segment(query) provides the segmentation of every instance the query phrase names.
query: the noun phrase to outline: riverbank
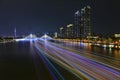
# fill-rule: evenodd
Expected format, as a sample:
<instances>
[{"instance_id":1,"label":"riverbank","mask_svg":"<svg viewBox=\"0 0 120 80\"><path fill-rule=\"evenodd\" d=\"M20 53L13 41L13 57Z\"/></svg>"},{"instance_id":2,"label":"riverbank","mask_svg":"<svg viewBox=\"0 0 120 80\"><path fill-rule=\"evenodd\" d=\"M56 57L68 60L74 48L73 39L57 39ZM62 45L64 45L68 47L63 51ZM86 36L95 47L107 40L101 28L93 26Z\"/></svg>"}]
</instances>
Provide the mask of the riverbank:
<instances>
[{"instance_id":1,"label":"riverbank","mask_svg":"<svg viewBox=\"0 0 120 80\"><path fill-rule=\"evenodd\" d=\"M76 44L77 45L81 43L89 43L89 45L94 46L102 47L103 48L107 48L120 49L120 43L116 42L111 42L99 41L85 40L71 39L55 39L56 42L69 43Z\"/></svg>"}]
</instances>

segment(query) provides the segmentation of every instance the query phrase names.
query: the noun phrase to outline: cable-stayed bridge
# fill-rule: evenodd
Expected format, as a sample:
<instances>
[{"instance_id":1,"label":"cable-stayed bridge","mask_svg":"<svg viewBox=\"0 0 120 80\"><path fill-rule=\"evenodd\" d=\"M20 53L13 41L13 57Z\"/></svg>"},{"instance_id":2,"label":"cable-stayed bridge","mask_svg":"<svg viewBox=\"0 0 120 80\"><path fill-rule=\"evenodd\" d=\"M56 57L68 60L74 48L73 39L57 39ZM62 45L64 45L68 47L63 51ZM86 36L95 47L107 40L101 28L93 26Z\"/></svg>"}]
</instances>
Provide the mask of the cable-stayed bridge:
<instances>
[{"instance_id":1,"label":"cable-stayed bridge","mask_svg":"<svg viewBox=\"0 0 120 80\"><path fill-rule=\"evenodd\" d=\"M23 38L19 39L15 39L15 41L28 41L40 39L47 40L52 40L53 38L49 36L46 34L45 33L42 37L38 37L34 34L31 34Z\"/></svg>"}]
</instances>

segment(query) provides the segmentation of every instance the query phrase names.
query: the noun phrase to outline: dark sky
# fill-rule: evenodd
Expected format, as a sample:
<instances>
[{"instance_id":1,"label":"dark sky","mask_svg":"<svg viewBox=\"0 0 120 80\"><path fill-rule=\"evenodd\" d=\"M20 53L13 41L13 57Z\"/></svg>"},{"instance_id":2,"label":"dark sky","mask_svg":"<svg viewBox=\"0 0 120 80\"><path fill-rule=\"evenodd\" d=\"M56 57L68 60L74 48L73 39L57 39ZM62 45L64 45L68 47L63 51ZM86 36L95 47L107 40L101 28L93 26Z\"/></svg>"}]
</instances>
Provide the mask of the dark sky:
<instances>
[{"instance_id":1,"label":"dark sky","mask_svg":"<svg viewBox=\"0 0 120 80\"><path fill-rule=\"evenodd\" d=\"M79 10L86 5L90 5L92 8L92 19L93 19L92 23L93 31L99 33L120 33L119 26L120 28L120 0L0 0L0 35L13 35L13 31L16 26L17 30L17 34L19 35L22 35L32 33L40 33L53 32L57 30L57 29L70 23L74 23L74 13L78 10Z\"/></svg>"}]
</instances>

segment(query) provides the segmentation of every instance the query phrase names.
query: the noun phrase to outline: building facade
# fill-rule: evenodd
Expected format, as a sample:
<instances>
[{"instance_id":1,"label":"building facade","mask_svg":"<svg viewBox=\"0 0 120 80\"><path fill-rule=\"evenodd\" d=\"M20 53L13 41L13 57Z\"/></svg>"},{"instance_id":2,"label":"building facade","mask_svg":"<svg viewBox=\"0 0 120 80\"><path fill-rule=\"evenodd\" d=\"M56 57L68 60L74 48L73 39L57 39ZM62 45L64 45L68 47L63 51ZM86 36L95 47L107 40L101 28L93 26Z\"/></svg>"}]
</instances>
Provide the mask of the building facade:
<instances>
[{"instance_id":1,"label":"building facade","mask_svg":"<svg viewBox=\"0 0 120 80\"><path fill-rule=\"evenodd\" d=\"M75 38L79 38L80 36L80 28L81 24L80 26L81 22L80 19L81 21L81 16L79 11L78 11L76 12L75 13L75 25L74 32L74 36Z\"/></svg>"},{"instance_id":2,"label":"building facade","mask_svg":"<svg viewBox=\"0 0 120 80\"><path fill-rule=\"evenodd\" d=\"M63 27L61 27L59 32L59 36L60 38L64 38L65 36L65 28Z\"/></svg>"},{"instance_id":3,"label":"building facade","mask_svg":"<svg viewBox=\"0 0 120 80\"><path fill-rule=\"evenodd\" d=\"M91 30L92 27L91 22L92 24L91 20L92 22L91 17L92 17L91 12L91 7L89 6L87 6L81 9L81 20L80 33L81 37L85 37L84 38L88 37L92 35L92 30L91 32L92 28Z\"/></svg>"},{"instance_id":4,"label":"building facade","mask_svg":"<svg viewBox=\"0 0 120 80\"><path fill-rule=\"evenodd\" d=\"M69 24L68 26L67 24L66 31L66 37L69 38L74 38L74 28L73 24Z\"/></svg>"}]
</instances>

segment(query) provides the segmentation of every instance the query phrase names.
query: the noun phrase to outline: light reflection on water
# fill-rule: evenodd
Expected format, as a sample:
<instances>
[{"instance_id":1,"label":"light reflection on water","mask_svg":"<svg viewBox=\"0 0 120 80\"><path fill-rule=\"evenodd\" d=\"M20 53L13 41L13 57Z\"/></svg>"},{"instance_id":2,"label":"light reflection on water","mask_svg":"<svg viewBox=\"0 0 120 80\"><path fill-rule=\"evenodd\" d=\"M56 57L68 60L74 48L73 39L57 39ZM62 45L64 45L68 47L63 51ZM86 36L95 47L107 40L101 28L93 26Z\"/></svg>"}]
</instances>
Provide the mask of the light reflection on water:
<instances>
[{"instance_id":1,"label":"light reflection on water","mask_svg":"<svg viewBox=\"0 0 120 80\"><path fill-rule=\"evenodd\" d=\"M79 49L87 51L94 52L95 54L99 54L105 56L111 57L115 59L120 59L120 50L119 49L107 48L103 47L105 48L101 47L95 46L90 45L92 44L90 43L76 42L64 42L62 43L66 46L70 46L70 47Z\"/></svg>"}]
</instances>

